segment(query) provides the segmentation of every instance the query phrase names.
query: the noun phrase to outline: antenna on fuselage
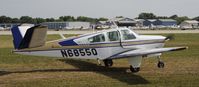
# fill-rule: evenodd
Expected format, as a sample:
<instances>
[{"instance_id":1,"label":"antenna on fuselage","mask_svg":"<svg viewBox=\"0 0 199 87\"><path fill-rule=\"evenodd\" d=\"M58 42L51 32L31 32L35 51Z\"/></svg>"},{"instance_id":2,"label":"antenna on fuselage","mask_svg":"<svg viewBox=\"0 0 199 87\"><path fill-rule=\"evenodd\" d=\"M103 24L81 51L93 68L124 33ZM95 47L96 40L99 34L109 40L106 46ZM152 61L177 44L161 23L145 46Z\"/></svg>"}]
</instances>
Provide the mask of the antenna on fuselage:
<instances>
[{"instance_id":1,"label":"antenna on fuselage","mask_svg":"<svg viewBox=\"0 0 199 87\"><path fill-rule=\"evenodd\" d=\"M66 38L63 34L59 33L59 34L62 39L66 39Z\"/></svg>"},{"instance_id":2,"label":"antenna on fuselage","mask_svg":"<svg viewBox=\"0 0 199 87\"><path fill-rule=\"evenodd\" d=\"M110 21L111 25L112 23L111 28L118 28L118 26L115 21Z\"/></svg>"}]
</instances>

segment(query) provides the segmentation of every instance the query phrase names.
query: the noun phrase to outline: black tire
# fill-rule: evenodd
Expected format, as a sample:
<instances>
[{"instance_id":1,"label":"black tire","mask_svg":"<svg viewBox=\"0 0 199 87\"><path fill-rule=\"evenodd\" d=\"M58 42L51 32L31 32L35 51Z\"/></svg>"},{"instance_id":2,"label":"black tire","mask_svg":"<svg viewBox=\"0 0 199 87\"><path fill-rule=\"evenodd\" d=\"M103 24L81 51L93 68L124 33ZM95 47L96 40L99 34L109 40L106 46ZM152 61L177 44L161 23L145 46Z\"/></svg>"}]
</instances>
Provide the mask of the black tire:
<instances>
[{"instance_id":1,"label":"black tire","mask_svg":"<svg viewBox=\"0 0 199 87\"><path fill-rule=\"evenodd\" d=\"M130 71L134 73L139 72L140 71L140 67L134 68L134 67L130 65Z\"/></svg>"},{"instance_id":2,"label":"black tire","mask_svg":"<svg viewBox=\"0 0 199 87\"><path fill-rule=\"evenodd\" d=\"M164 64L165 66L164 62L160 61L159 61L157 65L159 69L160 68L164 68Z\"/></svg>"},{"instance_id":3,"label":"black tire","mask_svg":"<svg viewBox=\"0 0 199 87\"><path fill-rule=\"evenodd\" d=\"M110 59L105 59L107 60L103 60L105 66L107 67L111 67L113 65L113 61Z\"/></svg>"}]
</instances>

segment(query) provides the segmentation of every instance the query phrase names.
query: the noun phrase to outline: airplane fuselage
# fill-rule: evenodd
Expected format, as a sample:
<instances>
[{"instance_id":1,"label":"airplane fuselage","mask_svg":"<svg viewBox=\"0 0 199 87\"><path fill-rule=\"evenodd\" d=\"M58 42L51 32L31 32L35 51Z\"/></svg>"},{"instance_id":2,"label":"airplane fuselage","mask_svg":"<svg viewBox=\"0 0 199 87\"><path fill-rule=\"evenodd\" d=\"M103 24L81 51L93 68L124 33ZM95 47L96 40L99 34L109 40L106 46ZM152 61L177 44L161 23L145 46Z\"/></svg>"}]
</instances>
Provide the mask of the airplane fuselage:
<instances>
[{"instance_id":1,"label":"airplane fuselage","mask_svg":"<svg viewBox=\"0 0 199 87\"><path fill-rule=\"evenodd\" d=\"M165 38L166 37L161 36L143 35L139 35L127 28L121 28L117 29L114 29L106 31L99 32L92 34L81 35L81 36L68 39L69 40L64 40L60 42L60 45L62 45L62 49L60 50L53 49L48 51L42 50L32 51L28 53L27 52L27 55L34 55L49 56L54 57L73 58L92 59L98 59L103 60L112 56L115 55L128 51L132 50L143 49L160 48L164 46ZM133 35L133 38L131 38L127 40L124 39L124 34L121 33L123 29L123 31L127 31L131 34L129 35ZM94 38L99 35L103 35L103 39L101 42L100 40L95 42L93 41L89 41L89 38ZM109 32L113 32L117 34L114 35L117 37L118 35L118 38L114 39L111 42L110 37L112 36L108 36L108 34ZM99 37L99 39L102 39L102 37ZM24 54L26 54L21 52L19 53ZM113 37L111 38L115 38L115 37Z\"/></svg>"}]
</instances>

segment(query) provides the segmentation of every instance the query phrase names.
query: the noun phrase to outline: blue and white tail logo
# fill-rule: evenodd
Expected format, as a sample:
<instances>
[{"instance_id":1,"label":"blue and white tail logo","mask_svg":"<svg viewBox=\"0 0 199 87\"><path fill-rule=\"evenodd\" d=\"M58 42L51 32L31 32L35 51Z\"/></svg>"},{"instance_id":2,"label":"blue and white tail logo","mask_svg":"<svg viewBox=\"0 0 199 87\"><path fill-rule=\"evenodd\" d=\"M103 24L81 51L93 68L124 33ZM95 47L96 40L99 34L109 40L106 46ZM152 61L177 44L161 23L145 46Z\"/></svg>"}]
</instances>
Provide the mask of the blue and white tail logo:
<instances>
[{"instance_id":1,"label":"blue and white tail logo","mask_svg":"<svg viewBox=\"0 0 199 87\"><path fill-rule=\"evenodd\" d=\"M15 49L21 49L33 47L36 47L44 45L47 31L47 28L43 26L39 25L34 26L30 25L18 25L20 26L15 26L11 28L12 33L13 37L13 42Z\"/></svg>"}]
</instances>

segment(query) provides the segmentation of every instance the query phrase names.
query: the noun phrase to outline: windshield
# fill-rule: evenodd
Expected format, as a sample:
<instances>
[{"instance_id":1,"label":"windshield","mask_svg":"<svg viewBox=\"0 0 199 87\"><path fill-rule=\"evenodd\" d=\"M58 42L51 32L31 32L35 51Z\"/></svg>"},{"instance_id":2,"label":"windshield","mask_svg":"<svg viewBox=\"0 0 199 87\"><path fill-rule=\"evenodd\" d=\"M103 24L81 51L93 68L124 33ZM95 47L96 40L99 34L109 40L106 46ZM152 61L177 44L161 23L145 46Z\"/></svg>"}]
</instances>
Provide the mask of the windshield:
<instances>
[{"instance_id":1,"label":"windshield","mask_svg":"<svg viewBox=\"0 0 199 87\"><path fill-rule=\"evenodd\" d=\"M128 30L121 30L121 33L123 37L123 40L127 40L134 39L136 38L134 34Z\"/></svg>"}]
</instances>

